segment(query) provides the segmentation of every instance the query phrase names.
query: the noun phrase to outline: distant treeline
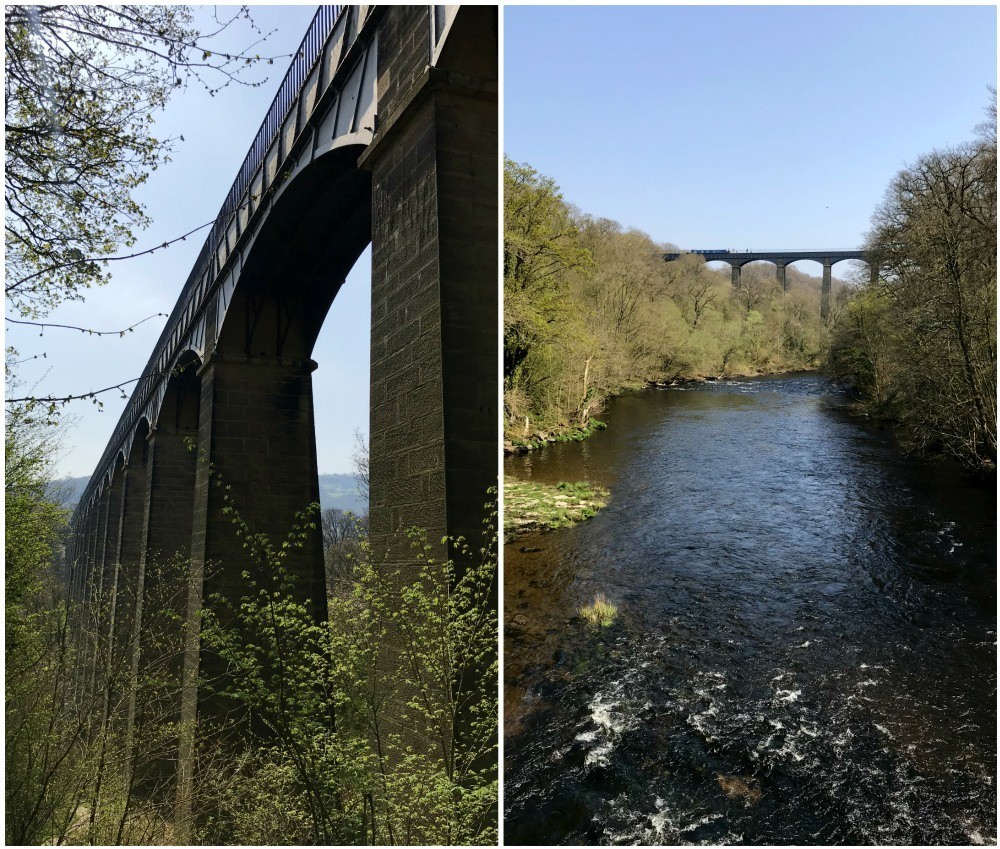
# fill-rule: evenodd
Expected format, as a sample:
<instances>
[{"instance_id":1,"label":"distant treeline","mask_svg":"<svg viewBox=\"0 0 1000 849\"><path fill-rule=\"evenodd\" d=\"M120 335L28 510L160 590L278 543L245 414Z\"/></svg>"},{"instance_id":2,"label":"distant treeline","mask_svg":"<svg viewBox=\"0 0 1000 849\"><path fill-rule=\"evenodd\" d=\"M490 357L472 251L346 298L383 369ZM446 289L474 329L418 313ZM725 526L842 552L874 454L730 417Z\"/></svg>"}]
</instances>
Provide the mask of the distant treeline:
<instances>
[{"instance_id":1,"label":"distant treeline","mask_svg":"<svg viewBox=\"0 0 1000 849\"><path fill-rule=\"evenodd\" d=\"M335 509L352 512L359 516L367 513L367 499L359 493L357 480L353 472L339 474L322 474L318 476L320 491L320 502L322 510ZM84 477L68 477L54 480L49 483L46 493L46 499L66 508L74 508L79 501L90 479L89 475Z\"/></svg>"},{"instance_id":2,"label":"distant treeline","mask_svg":"<svg viewBox=\"0 0 1000 849\"><path fill-rule=\"evenodd\" d=\"M694 255L665 263L661 254L677 249L610 220L586 215L564 202L555 183L528 166L506 159L504 177L504 378L505 438L518 443L536 434L585 427L607 396L657 380L768 373L818 367L827 347L827 333L820 319L819 281L787 268L788 292L783 292L771 263L745 265L738 288L732 287L728 270L715 271Z\"/></svg>"},{"instance_id":3,"label":"distant treeline","mask_svg":"<svg viewBox=\"0 0 1000 849\"><path fill-rule=\"evenodd\" d=\"M995 470L997 457L996 420L997 364L997 181L996 105L995 91L989 121L979 127L978 137L972 142L927 154L895 177L874 216L864 249L880 268L877 281L861 284L840 315L834 329L830 358L831 371L857 389L864 408L878 417L893 421L904 444L911 449L949 454L976 470Z\"/></svg>"}]
</instances>

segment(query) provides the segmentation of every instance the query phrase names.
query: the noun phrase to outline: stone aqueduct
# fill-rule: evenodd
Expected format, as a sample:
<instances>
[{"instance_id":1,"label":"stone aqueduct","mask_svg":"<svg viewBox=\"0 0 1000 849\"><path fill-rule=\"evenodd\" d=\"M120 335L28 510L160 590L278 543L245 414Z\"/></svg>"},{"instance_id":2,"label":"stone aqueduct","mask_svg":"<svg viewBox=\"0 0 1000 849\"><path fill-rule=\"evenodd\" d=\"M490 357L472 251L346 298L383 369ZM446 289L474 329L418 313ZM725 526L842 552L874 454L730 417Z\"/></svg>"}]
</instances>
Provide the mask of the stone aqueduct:
<instances>
[{"instance_id":1,"label":"stone aqueduct","mask_svg":"<svg viewBox=\"0 0 1000 849\"><path fill-rule=\"evenodd\" d=\"M682 253L667 253L662 257L667 261L674 261L686 253L700 256L707 262L720 261L731 265L732 285L737 288L740 283L742 266L752 262L764 261L772 263L776 266L776 277L783 290L787 292L786 266L799 260L811 260L822 263L821 316L825 321L829 315L832 287L832 265L845 260L855 260L868 261L864 251L828 251L802 250L736 251L712 249L710 250L693 250ZM871 272L873 276L877 273L877 269L871 265Z\"/></svg>"},{"instance_id":2,"label":"stone aqueduct","mask_svg":"<svg viewBox=\"0 0 1000 849\"><path fill-rule=\"evenodd\" d=\"M478 538L487 488L496 484L497 430L498 21L496 7L452 6L320 7L266 117L75 514L68 556L71 597L96 620L98 639L129 648L136 664L143 653L143 601L153 590L152 560L178 554L187 565L180 618L187 620L179 717L185 729L207 704L196 682L212 662L199 646L199 609L210 592L240 599L243 551L213 478L226 483L251 528L283 539L298 512L319 498L311 380L313 343L346 275L368 243L372 244L370 447L370 533L375 554L389 551L395 530L412 524L427 529L432 540L447 534ZM317 529L288 563L319 617L326 613L322 542ZM178 756L180 788L191 778L193 736L182 729Z\"/></svg>"}]
</instances>

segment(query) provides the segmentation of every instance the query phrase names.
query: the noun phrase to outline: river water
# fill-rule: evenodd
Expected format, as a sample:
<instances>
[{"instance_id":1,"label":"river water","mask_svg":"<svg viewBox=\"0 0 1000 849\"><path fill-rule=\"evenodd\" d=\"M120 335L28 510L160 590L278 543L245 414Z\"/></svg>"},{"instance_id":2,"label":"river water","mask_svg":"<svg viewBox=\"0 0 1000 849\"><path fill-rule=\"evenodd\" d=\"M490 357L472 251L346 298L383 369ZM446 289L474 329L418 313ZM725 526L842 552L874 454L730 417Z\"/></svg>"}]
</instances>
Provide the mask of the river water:
<instances>
[{"instance_id":1,"label":"river water","mask_svg":"<svg viewBox=\"0 0 1000 849\"><path fill-rule=\"evenodd\" d=\"M581 443L557 445L506 460L505 474L545 482L588 479L611 489L610 505L594 518L572 529L524 536L505 547L505 841L509 844L828 844L996 843L996 490L972 485L955 470L902 457L890 436L842 413L836 391L820 376L792 375L629 394L615 399L606 414L610 428ZM577 613L600 591L619 607L618 620L608 629L593 629Z\"/></svg>"}]
</instances>

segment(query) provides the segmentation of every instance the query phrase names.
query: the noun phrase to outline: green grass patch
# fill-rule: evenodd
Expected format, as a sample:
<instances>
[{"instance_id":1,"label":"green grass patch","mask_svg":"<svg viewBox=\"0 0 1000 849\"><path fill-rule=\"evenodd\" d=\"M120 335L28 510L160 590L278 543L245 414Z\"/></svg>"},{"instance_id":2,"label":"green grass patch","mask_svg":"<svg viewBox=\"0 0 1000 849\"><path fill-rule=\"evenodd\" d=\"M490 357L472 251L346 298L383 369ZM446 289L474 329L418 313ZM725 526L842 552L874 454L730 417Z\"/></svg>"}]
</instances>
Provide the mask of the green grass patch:
<instances>
[{"instance_id":1,"label":"green grass patch","mask_svg":"<svg viewBox=\"0 0 1000 849\"><path fill-rule=\"evenodd\" d=\"M504 482L504 528L505 540L509 541L518 534L540 529L546 530L570 527L593 516L607 504L609 493L605 488L586 482L562 482L555 486L507 478Z\"/></svg>"},{"instance_id":2,"label":"green grass patch","mask_svg":"<svg viewBox=\"0 0 1000 849\"><path fill-rule=\"evenodd\" d=\"M580 611L581 616L591 625L595 627L610 627L616 619L618 611L617 606L608 601L604 593L597 593L591 605L584 606Z\"/></svg>"}]
</instances>

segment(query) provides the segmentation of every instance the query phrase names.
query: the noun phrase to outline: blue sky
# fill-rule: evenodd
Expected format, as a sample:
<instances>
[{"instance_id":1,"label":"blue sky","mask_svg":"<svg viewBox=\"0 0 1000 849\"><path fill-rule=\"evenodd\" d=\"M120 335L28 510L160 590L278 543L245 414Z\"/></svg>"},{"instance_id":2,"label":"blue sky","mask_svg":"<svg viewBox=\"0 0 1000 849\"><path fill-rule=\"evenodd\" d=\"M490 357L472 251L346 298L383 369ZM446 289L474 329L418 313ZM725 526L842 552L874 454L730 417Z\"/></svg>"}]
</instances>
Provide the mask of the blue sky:
<instances>
[{"instance_id":1,"label":"blue sky","mask_svg":"<svg viewBox=\"0 0 1000 849\"><path fill-rule=\"evenodd\" d=\"M508 155L555 179L567 200L592 215L610 218L686 248L857 248L873 213L895 173L926 151L971 139L989 101L987 86L996 80L996 9L992 6L800 6L534 7L506 7L504 57L504 148ZM816 275L820 266L801 262L799 270Z\"/></svg>"},{"instance_id":2,"label":"blue sky","mask_svg":"<svg viewBox=\"0 0 1000 849\"><path fill-rule=\"evenodd\" d=\"M269 77L260 89L231 86L213 98L194 85L177 93L156 122L154 136L180 137L171 161L153 174L137 194L154 220L152 227L140 234L136 249L159 244L215 217L286 70L290 55L298 46L317 8L313 6L253 7L253 18L264 32L277 29L258 50L262 55L287 55L251 78ZM313 356L320 366L313 376L317 426L317 445L320 472L351 472L355 428L367 435L370 304L370 256L366 250L332 306ZM79 393L138 377L166 320L158 317L123 339L89 337L66 330L27 331L7 324L6 344L17 346L23 358L45 350L47 358L22 365L23 387L37 395ZM84 303L62 306L46 320L103 330L123 328L153 313L170 313L207 233L203 232L152 256L116 265L110 285L90 291ZM55 469L57 476L82 476L91 474L126 403L114 393L106 393L102 414L87 401L68 406L61 451ZM236 50L253 40L246 28L234 28L227 46ZM210 6L196 10L198 15L210 14Z\"/></svg>"}]
</instances>

